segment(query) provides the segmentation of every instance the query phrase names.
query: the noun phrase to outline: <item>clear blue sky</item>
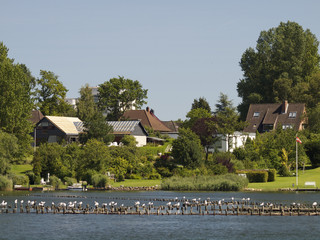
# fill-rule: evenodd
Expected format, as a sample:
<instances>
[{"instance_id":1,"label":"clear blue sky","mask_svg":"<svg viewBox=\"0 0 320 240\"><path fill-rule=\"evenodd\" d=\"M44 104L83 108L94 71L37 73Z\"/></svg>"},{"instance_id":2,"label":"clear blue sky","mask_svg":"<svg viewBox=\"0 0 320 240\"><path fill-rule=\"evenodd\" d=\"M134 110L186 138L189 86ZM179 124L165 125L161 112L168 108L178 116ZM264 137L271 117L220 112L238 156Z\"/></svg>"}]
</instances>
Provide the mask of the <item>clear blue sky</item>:
<instances>
[{"instance_id":1,"label":"clear blue sky","mask_svg":"<svg viewBox=\"0 0 320 240\"><path fill-rule=\"evenodd\" d=\"M260 32L278 26L280 22L295 21L305 29L310 29L320 40L320 0L271 0L267 1L247 0L222 1L154 0L109 0L92 1L84 0L19 0L0 0L1 11L0 18L0 39L9 49L9 56L18 62L25 64L37 78L41 69L53 71L68 90L67 97L79 97L79 88L87 83L91 86L96 86L118 75L140 81L144 88L148 90L148 104L161 120L169 120L184 119L194 99L205 97L213 109L221 92L226 93L236 106L242 100L237 96L236 83L243 77L239 62L244 51L249 47L255 47Z\"/></svg>"}]
</instances>

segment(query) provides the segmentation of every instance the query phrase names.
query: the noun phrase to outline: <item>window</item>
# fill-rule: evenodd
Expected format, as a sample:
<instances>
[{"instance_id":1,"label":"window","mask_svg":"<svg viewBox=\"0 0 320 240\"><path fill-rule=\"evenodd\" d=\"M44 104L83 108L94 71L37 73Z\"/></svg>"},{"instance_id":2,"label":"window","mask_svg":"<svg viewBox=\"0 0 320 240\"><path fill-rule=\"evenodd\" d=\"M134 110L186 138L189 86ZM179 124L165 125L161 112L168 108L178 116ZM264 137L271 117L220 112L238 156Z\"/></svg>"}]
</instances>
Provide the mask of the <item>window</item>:
<instances>
[{"instance_id":1,"label":"window","mask_svg":"<svg viewBox=\"0 0 320 240\"><path fill-rule=\"evenodd\" d=\"M254 112L253 117L259 117L260 113L261 112Z\"/></svg>"},{"instance_id":2,"label":"window","mask_svg":"<svg viewBox=\"0 0 320 240\"><path fill-rule=\"evenodd\" d=\"M283 130L287 129L291 129L294 127L290 124L284 124L282 125L282 129L285 129Z\"/></svg>"},{"instance_id":3,"label":"window","mask_svg":"<svg viewBox=\"0 0 320 240\"><path fill-rule=\"evenodd\" d=\"M296 118L296 116L297 112L289 112L289 118Z\"/></svg>"},{"instance_id":4,"label":"window","mask_svg":"<svg viewBox=\"0 0 320 240\"><path fill-rule=\"evenodd\" d=\"M273 130L274 127L273 124L267 124L263 125L263 132L268 132L272 130Z\"/></svg>"}]
</instances>

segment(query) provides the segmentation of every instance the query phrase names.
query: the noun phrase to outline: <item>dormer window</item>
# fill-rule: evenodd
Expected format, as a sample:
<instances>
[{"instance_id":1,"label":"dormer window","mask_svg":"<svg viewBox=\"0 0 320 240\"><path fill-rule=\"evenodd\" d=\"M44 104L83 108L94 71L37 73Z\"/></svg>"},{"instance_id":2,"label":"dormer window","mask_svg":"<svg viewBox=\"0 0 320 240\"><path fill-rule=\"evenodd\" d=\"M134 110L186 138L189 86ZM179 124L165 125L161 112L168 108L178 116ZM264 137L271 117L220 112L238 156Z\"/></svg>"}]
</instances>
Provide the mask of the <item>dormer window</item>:
<instances>
[{"instance_id":1,"label":"dormer window","mask_svg":"<svg viewBox=\"0 0 320 240\"><path fill-rule=\"evenodd\" d=\"M261 112L254 112L253 117L259 117L260 113Z\"/></svg>"},{"instance_id":2,"label":"dormer window","mask_svg":"<svg viewBox=\"0 0 320 240\"><path fill-rule=\"evenodd\" d=\"M296 116L297 112L289 112L289 118L296 118Z\"/></svg>"}]
</instances>

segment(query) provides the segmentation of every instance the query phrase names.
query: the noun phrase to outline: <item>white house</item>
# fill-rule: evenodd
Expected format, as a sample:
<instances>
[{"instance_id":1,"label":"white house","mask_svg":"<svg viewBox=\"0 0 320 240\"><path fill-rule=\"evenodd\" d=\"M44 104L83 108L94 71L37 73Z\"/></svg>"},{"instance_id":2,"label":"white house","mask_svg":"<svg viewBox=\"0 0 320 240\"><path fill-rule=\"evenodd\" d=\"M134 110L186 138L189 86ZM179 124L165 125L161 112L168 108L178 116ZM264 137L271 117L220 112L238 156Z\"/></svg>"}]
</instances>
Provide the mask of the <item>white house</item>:
<instances>
[{"instance_id":1,"label":"white house","mask_svg":"<svg viewBox=\"0 0 320 240\"><path fill-rule=\"evenodd\" d=\"M249 138L252 140L255 139L256 135L256 133L249 133L236 131L231 135L230 135L227 137L226 135L218 134L219 140L211 147L210 147L208 151L210 152L214 152L216 148L219 151L224 152L228 152L228 151L232 152L235 148L238 148L244 146L245 143L248 137ZM228 142L229 140L229 144Z\"/></svg>"}]
</instances>

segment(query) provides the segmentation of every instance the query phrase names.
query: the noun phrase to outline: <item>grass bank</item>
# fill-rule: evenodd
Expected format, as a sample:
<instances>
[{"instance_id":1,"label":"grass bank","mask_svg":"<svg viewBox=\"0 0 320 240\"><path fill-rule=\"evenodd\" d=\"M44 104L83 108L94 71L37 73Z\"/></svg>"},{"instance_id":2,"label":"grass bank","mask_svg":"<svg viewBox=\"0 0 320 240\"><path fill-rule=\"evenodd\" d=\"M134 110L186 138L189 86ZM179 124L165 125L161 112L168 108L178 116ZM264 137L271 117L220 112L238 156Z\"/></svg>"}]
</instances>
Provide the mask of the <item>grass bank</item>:
<instances>
[{"instance_id":1,"label":"grass bank","mask_svg":"<svg viewBox=\"0 0 320 240\"><path fill-rule=\"evenodd\" d=\"M276 181L272 182L262 183L250 183L248 184L248 188L258 189L264 191L278 191L279 189L292 188L296 188L296 177L283 177L277 176ZM303 171L304 170L299 170L298 175L298 187L301 188L313 188L315 187L309 186L305 186L305 182L315 182L317 187L320 187L320 168L316 168L314 169L310 169Z\"/></svg>"},{"instance_id":2,"label":"grass bank","mask_svg":"<svg viewBox=\"0 0 320 240\"><path fill-rule=\"evenodd\" d=\"M125 179L124 181L118 182L111 182L111 186L116 187L121 187L119 186L128 187L150 187L158 185L159 187L161 184L161 180L157 179L158 180L151 180L133 179Z\"/></svg>"}]
</instances>

